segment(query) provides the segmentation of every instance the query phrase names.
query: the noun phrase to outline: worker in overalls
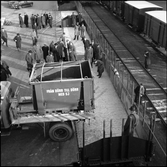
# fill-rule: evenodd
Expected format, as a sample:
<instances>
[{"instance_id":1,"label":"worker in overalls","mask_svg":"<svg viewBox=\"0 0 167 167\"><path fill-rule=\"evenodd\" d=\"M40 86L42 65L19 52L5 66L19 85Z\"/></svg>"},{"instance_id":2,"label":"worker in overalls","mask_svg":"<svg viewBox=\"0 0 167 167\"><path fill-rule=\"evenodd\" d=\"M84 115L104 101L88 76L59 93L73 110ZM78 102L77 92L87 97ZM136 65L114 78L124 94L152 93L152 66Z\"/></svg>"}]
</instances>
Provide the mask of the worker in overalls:
<instances>
[{"instance_id":1,"label":"worker in overalls","mask_svg":"<svg viewBox=\"0 0 167 167\"><path fill-rule=\"evenodd\" d=\"M137 113L137 108L134 104L128 109L132 112L131 113L128 117L124 126L124 130L123 135L135 136L134 135L135 129L136 127L139 123L139 115Z\"/></svg>"}]
</instances>

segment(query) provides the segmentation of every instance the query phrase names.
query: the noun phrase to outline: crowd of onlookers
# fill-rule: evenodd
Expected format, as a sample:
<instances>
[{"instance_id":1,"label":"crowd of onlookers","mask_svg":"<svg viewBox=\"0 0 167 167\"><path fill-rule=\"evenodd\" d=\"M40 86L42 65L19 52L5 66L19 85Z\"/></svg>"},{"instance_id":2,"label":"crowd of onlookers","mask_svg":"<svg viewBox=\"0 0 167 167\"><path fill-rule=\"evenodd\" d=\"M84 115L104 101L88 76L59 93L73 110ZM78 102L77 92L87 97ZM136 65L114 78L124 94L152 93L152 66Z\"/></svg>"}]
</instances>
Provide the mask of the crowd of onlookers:
<instances>
[{"instance_id":1,"label":"crowd of onlookers","mask_svg":"<svg viewBox=\"0 0 167 167\"><path fill-rule=\"evenodd\" d=\"M103 64L101 60L102 60L101 48L100 45L93 40L91 41L85 37L86 27L85 21L84 21L80 12L78 15L74 15L74 11L71 16L72 24L74 28L74 38L70 40L66 40L66 36L64 32L57 42L53 41L48 45L45 42L42 47L39 45L37 40L38 38L37 32L34 27L34 26L38 23L37 27L39 28L43 27L44 28L47 24L48 23L50 24L48 19L45 19L45 23L39 24L38 20L39 16L34 16L32 13L31 20L31 25L33 30L31 34L33 49L29 50L25 57L25 59L27 63L27 69L31 75L32 68L34 63L47 62L45 63L64 61L75 61L77 60L76 49L74 43L71 41L76 39L78 40L82 40L84 47L85 50L84 59L89 61L92 68L93 66L93 62L95 62L95 60L98 60L96 64L97 66L101 66L102 68L101 73L99 72L98 71L99 75L97 76L101 77L101 75L104 70ZM16 48L17 48L19 52L21 48L21 43L22 39L19 33L12 39L16 42ZM24 19L24 25L25 23L26 27L30 27L26 20L26 13ZM4 37L2 39L2 35L1 33L1 38L6 44L7 46L7 36L5 40L4 41ZM2 31L5 31L4 34L6 33L6 36L8 35L3 27ZM46 13L41 15L41 19L42 21L42 16L46 16ZM23 21L21 21L20 25L22 28L23 22L22 24ZM21 17L20 13L18 17ZM37 21L32 21L33 19Z\"/></svg>"},{"instance_id":2,"label":"crowd of onlookers","mask_svg":"<svg viewBox=\"0 0 167 167\"><path fill-rule=\"evenodd\" d=\"M47 12L40 14L42 15L36 14L32 14L29 20L29 16L25 13L24 14L24 18L20 12L19 15L19 24L21 28L22 28L25 23L26 28L27 26L28 28L30 23L31 24L31 28L34 29L38 29L45 28L49 23L50 28L52 28L53 17L52 17L51 13L45 13Z\"/></svg>"}]
</instances>

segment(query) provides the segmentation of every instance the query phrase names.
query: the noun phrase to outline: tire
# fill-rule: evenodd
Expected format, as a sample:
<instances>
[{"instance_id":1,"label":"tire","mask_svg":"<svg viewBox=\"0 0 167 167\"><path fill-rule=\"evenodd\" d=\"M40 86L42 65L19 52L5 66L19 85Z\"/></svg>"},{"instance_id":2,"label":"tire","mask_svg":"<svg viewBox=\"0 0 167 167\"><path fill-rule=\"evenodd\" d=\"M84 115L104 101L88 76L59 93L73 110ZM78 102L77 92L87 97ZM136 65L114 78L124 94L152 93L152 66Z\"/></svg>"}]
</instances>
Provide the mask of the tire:
<instances>
[{"instance_id":1,"label":"tire","mask_svg":"<svg viewBox=\"0 0 167 167\"><path fill-rule=\"evenodd\" d=\"M73 133L73 131L71 127L69 127L71 126L65 123L57 123L53 125L49 130L49 135L51 139L57 142L64 142L68 140L72 137Z\"/></svg>"}]
</instances>

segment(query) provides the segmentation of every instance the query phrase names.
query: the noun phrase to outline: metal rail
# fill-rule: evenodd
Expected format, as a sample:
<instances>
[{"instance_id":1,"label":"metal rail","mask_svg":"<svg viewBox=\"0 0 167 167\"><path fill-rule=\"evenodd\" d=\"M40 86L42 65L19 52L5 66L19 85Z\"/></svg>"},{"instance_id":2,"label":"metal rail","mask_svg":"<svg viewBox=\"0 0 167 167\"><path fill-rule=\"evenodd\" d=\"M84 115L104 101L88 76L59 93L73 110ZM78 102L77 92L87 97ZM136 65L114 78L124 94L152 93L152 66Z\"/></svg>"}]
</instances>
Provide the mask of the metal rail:
<instances>
[{"instance_id":1,"label":"metal rail","mask_svg":"<svg viewBox=\"0 0 167 167\"><path fill-rule=\"evenodd\" d=\"M106 27L116 36L121 43L127 50L130 54L136 61L140 66L142 69L143 71L144 69L145 74L151 78L155 85L156 85L160 88L162 92L165 96L166 98L166 94L167 94L163 88L161 86L151 75L144 67L137 59L132 53L120 40L111 30L101 18L100 17L101 22L103 22ZM160 118L165 126L167 126L167 124L164 119L163 117L158 110L154 105L153 103L147 95L146 95L148 100L152 105L153 109L155 110L157 114ZM138 83L137 81L128 68L126 64L125 66L125 64L116 51L111 45L109 42L108 43L112 48L116 54L117 56L125 67L126 67L127 70L131 75L135 81L137 83ZM99 17L99 9L98 12L95 12L90 5L89 7L85 6L88 8L92 11ZM97 27L98 27L97 23L93 20L91 15L89 14L88 14L91 19L94 23L96 26ZM106 41L108 41L105 36L104 34L103 37L104 37ZM102 34L104 33L99 29L98 29L101 33ZM86 10L87 12L88 13L88 10Z\"/></svg>"}]
</instances>

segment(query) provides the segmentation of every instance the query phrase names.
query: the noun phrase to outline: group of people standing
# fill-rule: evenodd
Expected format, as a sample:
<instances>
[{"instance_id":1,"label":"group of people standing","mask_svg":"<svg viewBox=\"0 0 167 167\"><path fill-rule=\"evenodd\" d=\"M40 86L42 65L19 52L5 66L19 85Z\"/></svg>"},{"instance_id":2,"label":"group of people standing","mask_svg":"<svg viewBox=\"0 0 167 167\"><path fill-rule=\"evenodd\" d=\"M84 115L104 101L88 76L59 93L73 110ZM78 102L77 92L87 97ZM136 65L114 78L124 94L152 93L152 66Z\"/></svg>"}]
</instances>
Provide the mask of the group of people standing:
<instances>
[{"instance_id":1,"label":"group of people standing","mask_svg":"<svg viewBox=\"0 0 167 167\"><path fill-rule=\"evenodd\" d=\"M84 19L83 18L81 13L79 12L77 16L76 14L75 16L74 11L71 16L72 21L72 25L74 28L74 39L72 40L79 40L80 37L83 42L85 51L84 58L86 60L88 60L92 68L94 62L97 67L97 70L99 78L101 77L103 72L104 72L104 64L102 60L102 50L99 44L100 43L95 43L95 42L93 39L91 42L87 39L86 39L85 35L86 29L86 24Z\"/></svg>"},{"instance_id":2,"label":"group of people standing","mask_svg":"<svg viewBox=\"0 0 167 167\"><path fill-rule=\"evenodd\" d=\"M36 15L32 14L30 18L31 22L32 29L39 29L44 28L48 25L49 25L51 29L52 27L53 18L51 14L52 13L48 13L48 15L45 11L45 13L42 13L41 16L38 14Z\"/></svg>"},{"instance_id":3,"label":"group of people standing","mask_svg":"<svg viewBox=\"0 0 167 167\"><path fill-rule=\"evenodd\" d=\"M43 13L42 12L41 16L38 14L34 15L36 14L32 14L30 18L30 21L32 29L38 29L45 28L49 23L50 28L52 28L52 24L53 18L51 14L52 13L45 13L47 12ZM19 24L21 28L22 28L25 23L26 27L29 27L29 17L25 12L24 15L24 20L22 15L23 14L19 13Z\"/></svg>"},{"instance_id":4,"label":"group of people standing","mask_svg":"<svg viewBox=\"0 0 167 167\"><path fill-rule=\"evenodd\" d=\"M75 61L77 60L76 55L76 49L72 41L68 40L65 39L65 34L64 32L57 42L51 41L50 45L47 45L45 42L43 46L38 45L40 44L35 45L33 50L29 50L27 54L26 55L25 59L27 63L27 69L30 73L31 75L32 68L34 63L46 62L47 63L63 61Z\"/></svg>"},{"instance_id":5,"label":"group of people standing","mask_svg":"<svg viewBox=\"0 0 167 167\"><path fill-rule=\"evenodd\" d=\"M83 18L81 13L79 11L79 14L77 15L74 14L74 11L71 16L72 24L72 25L74 28L74 39L73 40L77 39L78 41L80 36L83 41L84 36L85 38L86 24Z\"/></svg>"}]
</instances>

